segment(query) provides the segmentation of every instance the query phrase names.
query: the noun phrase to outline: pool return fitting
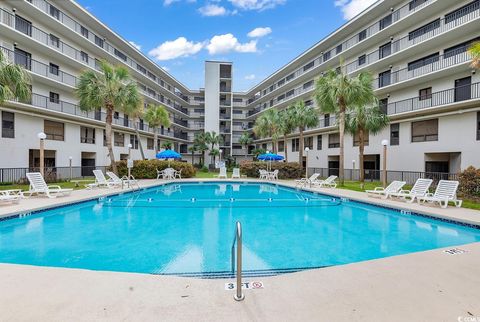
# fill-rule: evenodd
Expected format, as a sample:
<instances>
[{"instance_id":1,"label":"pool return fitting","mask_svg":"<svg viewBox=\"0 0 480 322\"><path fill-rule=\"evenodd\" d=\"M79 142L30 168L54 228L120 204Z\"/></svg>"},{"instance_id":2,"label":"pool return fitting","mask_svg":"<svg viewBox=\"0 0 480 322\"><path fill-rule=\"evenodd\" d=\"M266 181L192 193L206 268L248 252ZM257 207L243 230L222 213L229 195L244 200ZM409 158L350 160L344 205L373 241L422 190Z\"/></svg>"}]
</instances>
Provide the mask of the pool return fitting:
<instances>
[{"instance_id":1,"label":"pool return fitting","mask_svg":"<svg viewBox=\"0 0 480 322\"><path fill-rule=\"evenodd\" d=\"M240 222L237 222L235 232L234 239L232 245L232 271L235 271L235 260L236 262L236 293L233 298L237 301L242 301L245 297L243 293L242 286L242 227ZM237 251L235 257L235 242L237 245Z\"/></svg>"}]
</instances>

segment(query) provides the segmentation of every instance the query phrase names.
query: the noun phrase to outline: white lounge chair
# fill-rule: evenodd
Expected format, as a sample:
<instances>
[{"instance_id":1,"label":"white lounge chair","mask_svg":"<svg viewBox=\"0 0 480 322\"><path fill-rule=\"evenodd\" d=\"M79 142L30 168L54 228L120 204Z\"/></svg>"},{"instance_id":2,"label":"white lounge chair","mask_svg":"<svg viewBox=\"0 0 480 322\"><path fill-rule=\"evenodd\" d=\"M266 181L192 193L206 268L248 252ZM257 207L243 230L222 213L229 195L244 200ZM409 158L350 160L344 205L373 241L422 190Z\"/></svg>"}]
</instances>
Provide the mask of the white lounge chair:
<instances>
[{"instance_id":1,"label":"white lounge chair","mask_svg":"<svg viewBox=\"0 0 480 322\"><path fill-rule=\"evenodd\" d=\"M138 188L139 186L138 182L132 175L131 178L124 177L120 178L114 173L112 172L107 172L107 176L108 175L110 179L109 181L110 181L117 185L136 185Z\"/></svg>"},{"instance_id":2,"label":"white lounge chair","mask_svg":"<svg viewBox=\"0 0 480 322\"><path fill-rule=\"evenodd\" d=\"M333 175L331 176L324 180L318 180L318 179L311 182L311 186L313 186L321 188L323 187L336 188L337 184L335 181L337 178L337 176Z\"/></svg>"},{"instance_id":3,"label":"white lounge chair","mask_svg":"<svg viewBox=\"0 0 480 322\"><path fill-rule=\"evenodd\" d=\"M23 194L21 190L15 190L17 189L13 190L0 190L0 202L5 203L18 203L23 196Z\"/></svg>"},{"instance_id":4,"label":"white lounge chair","mask_svg":"<svg viewBox=\"0 0 480 322\"><path fill-rule=\"evenodd\" d=\"M421 197L417 197L418 203L423 203L427 202L432 203L437 203L443 208L447 208L449 202L453 202L457 208L462 206L462 200L457 199L457 195L456 195L459 184L459 181L444 180L440 180L434 194L430 193L426 195Z\"/></svg>"},{"instance_id":5,"label":"white lounge chair","mask_svg":"<svg viewBox=\"0 0 480 322\"><path fill-rule=\"evenodd\" d=\"M220 179L221 178L227 179L227 171L226 167L221 167L218 175L216 176Z\"/></svg>"},{"instance_id":6,"label":"white lounge chair","mask_svg":"<svg viewBox=\"0 0 480 322\"><path fill-rule=\"evenodd\" d=\"M426 179L418 178L411 190L403 190L403 189L398 192L388 193L386 198L391 197L395 197L400 198L408 202L408 203L412 203L414 202L416 198L426 196L433 181L432 179Z\"/></svg>"},{"instance_id":7,"label":"white lounge chair","mask_svg":"<svg viewBox=\"0 0 480 322\"><path fill-rule=\"evenodd\" d=\"M240 169L238 168L233 168L233 172L231 178L234 179L239 179L241 178Z\"/></svg>"},{"instance_id":8,"label":"white lounge chair","mask_svg":"<svg viewBox=\"0 0 480 322\"><path fill-rule=\"evenodd\" d=\"M110 188L117 187L121 186L121 181L119 182L115 182L110 179L110 180L107 179L101 170L93 170L93 173L95 177L95 181L96 182L85 185L87 189L97 188L102 187Z\"/></svg>"},{"instance_id":9,"label":"white lounge chair","mask_svg":"<svg viewBox=\"0 0 480 322\"><path fill-rule=\"evenodd\" d=\"M406 183L405 181L393 181L385 188L381 187L377 187L373 190L366 190L366 192L369 196L373 195L380 196L384 199L386 199L390 194L400 192L400 191Z\"/></svg>"},{"instance_id":10,"label":"white lounge chair","mask_svg":"<svg viewBox=\"0 0 480 322\"><path fill-rule=\"evenodd\" d=\"M307 185L311 185L313 181L317 180L317 179L320 175L319 173L315 173L309 178L304 178L296 180L295 179L296 185L296 186L300 186L303 187Z\"/></svg>"},{"instance_id":11,"label":"white lounge chair","mask_svg":"<svg viewBox=\"0 0 480 322\"><path fill-rule=\"evenodd\" d=\"M27 194L31 197L33 194L40 195L44 195L50 198L54 198L58 196L64 196L70 194L74 189L64 189L57 185L47 185L41 173L37 172L33 172L31 173L27 173L26 176L30 183L29 191L23 192L23 194Z\"/></svg>"}]
</instances>

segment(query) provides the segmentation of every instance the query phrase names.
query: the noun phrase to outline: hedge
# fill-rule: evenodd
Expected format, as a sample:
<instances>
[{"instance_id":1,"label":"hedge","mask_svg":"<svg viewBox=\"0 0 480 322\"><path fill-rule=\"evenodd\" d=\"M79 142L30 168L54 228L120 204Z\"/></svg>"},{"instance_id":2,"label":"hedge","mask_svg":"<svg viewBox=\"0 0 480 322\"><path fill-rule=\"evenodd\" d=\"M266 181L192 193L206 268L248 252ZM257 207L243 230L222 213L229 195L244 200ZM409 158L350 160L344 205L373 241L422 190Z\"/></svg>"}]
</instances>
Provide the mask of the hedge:
<instances>
[{"instance_id":1,"label":"hedge","mask_svg":"<svg viewBox=\"0 0 480 322\"><path fill-rule=\"evenodd\" d=\"M298 162L271 162L271 171L279 169L279 179L297 179L303 177L304 173ZM260 162L246 161L242 161L240 164L241 173L250 177L258 177L260 169L266 170L269 165L269 162Z\"/></svg>"},{"instance_id":2,"label":"hedge","mask_svg":"<svg viewBox=\"0 0 480 322\"><path fill-rule=\"evenodd\" d=\"M157 169L162 170L169 167L169 161L151 160L138 160L134 162L134 166L131 171L131 174L137 179L156 179L157 175ZM192 164L183 162L170 161L170 167L178 171L182 170L182 178L191 178L196 175L196 171ZM119 176L127 175L128 171L126 161L116 161Z\"/></svg>"},{"instance_id":3,"label":"hedge","mask_svg":"<svg viewBox=\"0 0 480 322\"><path fill-rule=\"evenodd\" d=\"M462 172L459 176L459 180L460 184L459 188L462 193L467 196L476 197L480 197L480 169L477 169L472 166L470 166Z\"/></svg>"}]
</instances>

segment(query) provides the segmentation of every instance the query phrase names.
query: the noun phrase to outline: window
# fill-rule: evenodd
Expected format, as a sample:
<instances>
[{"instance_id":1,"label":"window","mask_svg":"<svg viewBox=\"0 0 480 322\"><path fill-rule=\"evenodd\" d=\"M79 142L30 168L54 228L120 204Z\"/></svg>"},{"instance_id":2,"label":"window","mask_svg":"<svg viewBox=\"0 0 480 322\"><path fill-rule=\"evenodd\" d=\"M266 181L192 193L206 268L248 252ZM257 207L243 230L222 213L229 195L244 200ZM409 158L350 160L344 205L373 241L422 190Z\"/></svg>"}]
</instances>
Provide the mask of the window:
<instances>
[{"instance_id":1,"label":"window","mask_svg":"<svg viewBox=\"0 0 480 322\"><path fill-rule=\"evenodd\" d=\"M391 84L391 71L389 70L384 72L383 72L379 74L379 80L378 78L379 83L378 86L381 87L387 86Z\"/></svg>"},{"instance_id":2,"label":"window","mask_svg":"<svg viewBox=\"0 0 480 322\"><path fill-rule=\"evenodd\" d=\"M359 57L358 58L358 65L360 66L366 63L366 56L365 54Z\"/></svg>"},{"instance_id":3,"label":"window","mask_svg":"<svg viewBox=\"0 0 480 322\"><path fill-rule=\"evenodd\" d=\"M25 69L30 70L31 70L31 54L25 51L15 48L14 53L14 58L15 64L17 64L23 66Z\"/></svg>"},{"instance_id":4,"label":"window","mask_svg":"<svg viewBox=\"0 0 480 322\"><path fill-rule=\"evenodd\" d=\"M432 87L427 87L429 88L420 89L419 92L419 99L420 101L433 98L432 97Z\"/></svg>"},{"instance_id":5,"label":"window","mask_svg":"<svg viewBox=\"0 0 480 322\"><path fill-rule=\"evenodd\" d=\"M52 34L49 35L50 40L50 44L55 47L59 48L60 46L60 39L54 35Z\"/></svg>"},{"instance_id":6,"label":"window","mask_svg":"<svg viewBox=\"0 0 480 322\"><path fill-rule=\"evenodd\" d=\"M358 35L358 38L359 42L364 40L365 38L366 40L367 34L367 30L365 30L361 31Z\"/></svg>"},{"instance_id":7,"label":"window","mask_svg":"<svg viewBox=\"0 0 480 322\"><path fill-rule=\"evenodd\" d=\"M154 139L152 138L147 138L147 149L150 150L154 150Z\"/></svg>"},{"instance_id":8,"label":"window","mask_svg":"<svg viewBox=\"0 0 480 322\"><path fill-rule=\"evenodd\" d=\"M146 74L147 71L146 68L145 68L142 66L138 64L135 66L137 66L137 70L138 70L144 74Z\"/></svg>"},{"instance_id":9,"label":"window","mask_svg":"<svg viewBox=\"0 0 480 322\"><path fill-rule=\"evenodd\" d=\"M127 61L127 57L126 55L115 48L114 50L114 54L118 57L124 61Z\"/></svg>"},{"instance_id":10,"label":"window","mask_svg":"<svg viewBox=\"0 0 480 322\"><path fill-rule=\"evenodd\" d=\"M129 127L129 117L126 113L125 115L124 113L123 124L125 127Z\"/></svg>"},{"instance_id":11,"label":"window","mask_svg":"<svg viewBox=\"0 0 480 322\"><path fill-rule=\"evenodd\" d=\"M418 7L424 3L428 1L429 0L412 0L409 4L409 11L414 10Z\"/></svg>"},{"instance_id":12,"label":"window","mask_svg":"<svg viewBox=\"0 0 480 322\"><path fill-rule=\"evenodd\" d=\"M60 103L60 99L59 94L54 92L50 92L49 95L49 101L52 103L58 104Z\"/></svg>"},{"instance_id":13,"label":"window","mask_svg":"<svg viewBox=\"0 0 480 322\"><path fill-rule=\"evenodd\" d=\"M328 135L329 139L329 148L339 148L340 146L340 138L338 133L334 133L336 134L330 134Z\"/></svg>"},{"instance_id":14,"label":"window","mask_svg":"<svg viewBox=\"0 0 480 322\"><path fill-rule=\"evenodd\" d=\"M388 98L383 98L385 99L380 99L379 102L379 107L380 111L384 114L388 114Z\"/></svg>"},{"instance_id":15,"label":"window","mask_svg":"<svg viewBox=\"0 0 480 322\"><path fill-rule=\"evenodd\" d=\"M409 63L408 66L408 70L410 71L427 66L439 61L439 54L437 51L437 53L427 56Z\"/></svg>"},{"instance_id":16,"label":"window","mask_svg":"<svg viewBox=\"0 0 480 322\"><path fill-rule=\"evenodd\" d=\"M413 40L414 39L422 36L440 27L440 19L438 19L436 20L431 22L409 33L409 40Z\"/></svg>"},{"instance_id":17,"label":"window","mask_svg":"<svg viewBox=\"0 0 480 322\"><path fill-rule=\"evenodd\" d=\"M390 145L399 145L399 123L395 123L397 124L390 124Z\"/></svg>"},{"instance_id":18,"label":"window","mask_svg":"<svg viewBox=\"0 0 480 322\"><path fill-rule=\"evenodd\" d=\"M325 114L324 117L324 126L326 127L330 126L330 116L329 114Z\"/></svg>"},{"instance_id":19,"label":"window","mask_svg":"<svg viewBox=\"0 0 480 322\"><path fill-rule=\"evenodd\" d=\"M385 17L379 21L379 29L382 30L386 28L387 27L392 24L392 14L389 14L389 15Z\"/></svg>"},{"instance_id":20,"label":"window","mask_svg":"<svg viewBox=\"0 0 480 322\"><path fill-rule=\"evenodd\" d=\"M446 49L444 51L444 59L445 59L461 54L466 52L471 45L475 42L480 40L480 36L479 38L473 39L463 43L454 46Z\"/></svg>"},{"instance_id":21,"label":"window","mask_svg":"<svg viewBox=\"0 0 480 322\"><path fill-rule=\"evenodd\" d=\"M59 9L50 4L50 15L58 20L60 19L60 13Z\"/></svg>"},{"instance_id":22,"label":"window","mask_svg":"<svg viewBox=\"0 0 480 322\"><path fill-rule=\"evenodd\" d=\"M294 95L294 91L296 90L293 89L291 90L286 93L286 97L290 97L290 96Z\"/></svg>"},{"instance_id":23,"label":"window","mask_svg":"<svg viewBox=\"0 0 480 322\"><path fill-rule=\"evenodd\" d=\"M59 74L59 66L55 64L51 63L49 65L49 69L50 73L58 76Z\"/></svg>"},{"instance_id":24,"label":"window","mask_svg":"<svg viewBox=\"0 0 480 322\"><path fill-rule=\"evenodd\" d=\"M95 35L95 44L100 47L103 48L104 46L104 40L101 38Z\"/></svg>"},{"instance_id":25,"label":"window","mask_svg":"<svg viewBox=\"0 0 480 322\"><path fill-rule=\"evenodd\" d=\"M286 77L286 80L287 82L293 79L294 78L294 74L293 73L289 75Z\"/></svg>"},{"instance_id":26,"label":"window","mask_svg":"<svg viewBox=\"0 0 480 322\"><path fill-rule=\"evenodd\" d=\"M80 129L80 142L82 143L91 144L95 144L95 128L93 128L81 126Z\"/></svg>"},{"instance_id":27,"label":"window","mask_svg":"<svg viewBox=\"0 0 480 322\"><path fill-rule=\"evenodd\" d=\"M113 115L113 118L117 120L119 119L119 112L117 111L115 111Z\"/></svg>"},{"instance_id":28,"label":"window","mask_svg":"<svg viewBox=\"0 0 480 322\"><path fill-rule=\"evenodd\" d=\"M329 51L323 54L323 62L324 62L330 59L331 57L331 52Z\"/></svg>"},{"instance_id":29,"label":"window","mask_svg":"<svg viewBox=\"0 0 480 322\"><path fill-rule=\"evenodd\" d=\"M1 114L2 118L2 137L5 138L14 138L14 113L4 111L3 110Z\"/></svg>"},{"instance_id":30,"label":"window","mask_svg":"<svg viewBox=\"0 0 480 322\"><path fill-rule=\"evenodd\" d=\"M298 152L299 150L299 139L297 138L298 139L293 139L291 140L292 144L291 151L294 152Z\"/></svg>"},{"instance_id":31,"label":"window","mask_svg":"<svg viewBox=\"0 0 480 322\"><path fill-rule=\"evenodd\" d=\"M480 112L477 112L477 132L476 139L479 140L480 140Z\"/></svg>"},{"instance_id":32,"label":"window","mask_svg":"<svg viewBox=\"0 0 480 322\"><path fill-rule=\"evenodd\" d=\"M317 138L317 150L322 150L322 135L318 135Z\"/></svg>"},{"instance_id":33,"label":"window","mask_svg":"<svg viewBox=\"0 0 480 322\"><path fill-rule=\"evenodd\" d=\"M283 94L277 97L277 101L281 101L285 99L285 94Z\"/></svg>"},{"instance_id":34,"label":"window","mask_svg":"<svg viewBox=\"0 0 480 322\"><path fill-rule=\"evenodd\" d=\"M136 135L132 134L130 136L130 144L132 145L132 149L138 149L139 142L138 141L138 137Z\"/></svg>"},{"instance_id":35,"label":"window","mask_svg":"<svg viewBox=\"0 0 480 322\"><path fill-rule=\"evenodd\" d=\"M124 133L114 132L114 146L120 147L124 147L125 142Z\"/></svg>"},{"instance_id":36,"label":"window","mask_svg":"<svg viewBox=\"0 0 480 322\"><path fill-rule=\"evenodd\" d=\"M304 150L307 146L310 150L313 150L313 137L307 137L305 138L304 139Z\"/></svg>"},{"instance_id":37,"label":"window","mask_svg":"<svg viewBox=\"0 0 480 322\"><path fill-rule=\"evenodd\" d=\"M337 55L341 53L343 51L343 47L341 43L340 46L339 44L336 48L336 53Z\"/></svg>"},{"instance_id":38,"label":"window","mask_svg":"<svg viewBox=\"0 0 480 322\"><path fill-rule=\"evenodd\" d=\"M278 87L282 86L285 82L285 79L281 79L283 80L280 80L277 84Z\"/></svg>"},{"instance_id":39,"label":"window","mask_svg":"<svg viewBox=\"0 0 480 322\"><path fill-rule=\"evenodd\" d=\"M360 145L360 140L359 133L356 133L353 137L353 146L355 147ZM368 146L369 144L369 134L367 130L364 134L364 146Z\"/></svg>"},{"instance_id":40,"label":"window","mask_svg":"<svg viewBox=\"0 0 480 322\"><path fill-rule=\"evenodd\" d=\"M479 10L480 6L480 1L476 0L460 8L445 15L445 24L449 23L467 15L468 15L475 11Z\"/></svg>"},{"instance_id":41,"label":"window","mask_svg":"<svg viewBox=\"0 0 480 322\"><path fill-rule=\"evenodd\" d=\"M308 82L303 85L303 89L307 89L311 87L312 85L313 87L314 81L312 80Z\"/></svg>"},{"instance_id":42,"label":"window","mask_svg":"<svg viewBox=\"0 0 480 322\"><path fill-rule=\"evenodd\" d=\"M284 146L285 141L279 141L278 144L278 152L284 152L285 150L285 144Z\"/></svg>"},{"instance_id":43,"label":"window","mask_svg":"<svg viewBox=\"0 0 480 322\"><path fill-rule=\"evenodd\" d=\"M106 137L106 132L107 131L103 130L103 146L107 146Z\"/></svg>"},{"instance_id":44,"label":"window","mask_svg":"<svg viewBox=\"0 0 480 322\"><path fill-rule=\"evenodd\" d=\"M83 26L80 27L81 35L84 36L86 38L90 37L89 36L89 32L88 29Z\"/></svg>"},{"instance_id":45,"label":"window","mask_svg":"<svg viewBox=\"0 0 480 322\"><path fill-rule=\"evenodd\" d=\"M154 74L148 71L147 72L148 77L149 77L154 80L156 81L157 78L156 77Z\"/></svg>"},{"instance_id":46,"label":"window","mask_svg":"<svg viewBox=\"0 0 480 322\"><path fill-rule=\"evenodd\" d=\"M15 28L16 30L25 34L29 36L32 36L32 23L29 21L17 15L15 17Z\"/></svg>"},{"instance_id":47,"label":"window","mask_svg":"<svg viewBox=\"0 0 480 322\"><path fill-rule=\"evenodd\" d=\"M51 140L64 141L64 125L63 123L46 120L44 120L44 132L46 135L46 139Z\"/></svg>"},{"instance_id":48,"label":"window","mask_svg":"<svg viewBox=\"0 0 480 322\"><path fill-rule=\"evenodd\" d=\"M314 61L313 61L309 63L303 67L303 71L306 71L312 68L313 66L314 68Z\"/></svg>"},{"instance_id":49,"label":"window","mask_svg":"<svg viewBox=\"0 0 480 322\"><path fill-rule=\"evenodd\" d=\"M88 64L89 60L89 57L87 53L82 51L80 52L81 58L81 60L86 63Z\"/></svg>"},{"instance_id":50,"label":"window","mask_svg":"<svg viewBox=\"0 0 480 322\"><path fill-rule=\"evenodd\" d=\"M390 55L391 55L391 42L388 43L383 45L379 47L379 59L382 59Z\"/></svg>"},{"instance_id":51,"label":"window","mask_svg":"<svg viewBox=\"0 0 480 322\"><path fill-rule=\"evenodd\" d=\"M438 119L434 119L432 120L420 121L416 122L412 122L411 129L412 127L412 133L411 142L415 142L438 141Z\"/></svg>"}]
</instances>

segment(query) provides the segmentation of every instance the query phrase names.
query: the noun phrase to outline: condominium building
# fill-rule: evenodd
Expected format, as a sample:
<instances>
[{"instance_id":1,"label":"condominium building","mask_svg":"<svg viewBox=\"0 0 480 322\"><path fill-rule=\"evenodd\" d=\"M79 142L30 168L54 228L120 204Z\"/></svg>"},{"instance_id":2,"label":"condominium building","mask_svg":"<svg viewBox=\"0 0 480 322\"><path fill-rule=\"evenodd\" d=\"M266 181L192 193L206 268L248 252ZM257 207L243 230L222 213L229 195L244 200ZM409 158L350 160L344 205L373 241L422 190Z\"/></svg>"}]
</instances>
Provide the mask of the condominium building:
<instances>
[{"instance_id":1,"label":"condominium building","mask_svg":"<svg viewBox=\"0 0 480 322\"><path fill-rule=\"evenodd\" d=\"M471 165L480 166L480 77L470 66L469 46L480 37L480 1L414 0L410 1L390 0L379 1L258 84L246 92L234 92L234 68L231 62L205 62L205 88L189 89L93 16L74 1L5 0L0 3L0 44L2 52L12 61L25 67L32 76L32 99L28 102L8 102L0 107L2 126L0 144L4 157L0 159L0 168L31 167L39 164L39 144L36 133L46 132L46 165L50 167L67 166L71 157L74 166L96 166L109 164L104 137L104 110L85 112L80 109L74 91L80 73L85 69L98 70L98 62L103 59L126 66L138 84L146 104L163 104L171 114L172 127L158 129L160 144L170 140L188 161L191 157L187 150L197 132L214 131L221 134L223 153L240 160L255 147L271 148L268 138L259 138L246 150L238 141L243 131L251 131L256 118L269 108L283 109L298 100L314 106L313 93L316 81L326 70L338 68L342 61L347 73L353 76L362 71L371 71L375 76L374 87L383 111L390 117L391 124L379 134L368 136L365 163L367 169L379 169L382 156L382 139L389 139L387 167L394 170L457 172ZM116 159L126 159L131 143L133 158L140 159L142 145L145 158L154 158L153 130L143 121L116 111L114 118L114 151ZM334 115L321 115L319 125L306 130L305 145L311 149L303 161L310 167L338 168L339 152L339 137ZM345 144L346 168L358 168L358 139L347 134ZM279 154L288 149L288 161L298 161L299 133L292 133L286 142L280 141Z\"/></svg>"}]
</instances>

